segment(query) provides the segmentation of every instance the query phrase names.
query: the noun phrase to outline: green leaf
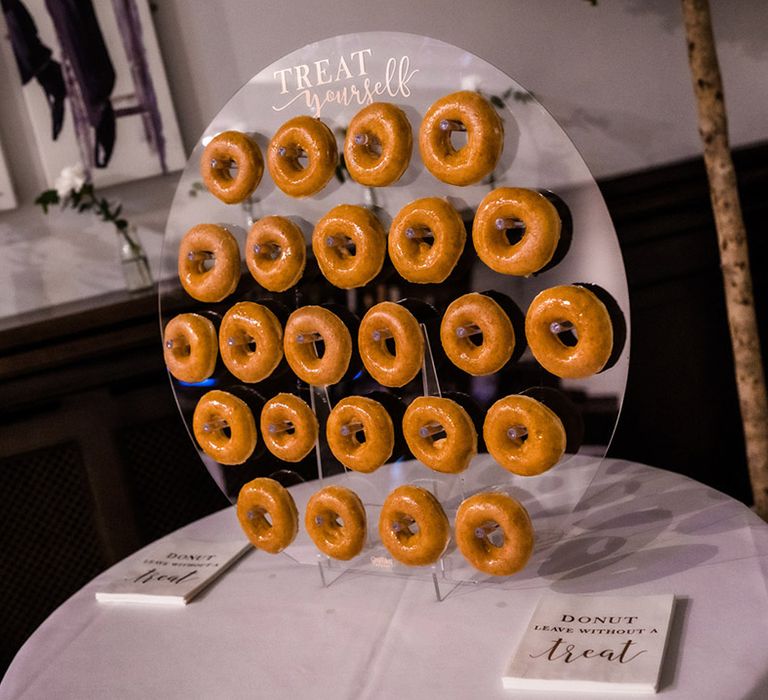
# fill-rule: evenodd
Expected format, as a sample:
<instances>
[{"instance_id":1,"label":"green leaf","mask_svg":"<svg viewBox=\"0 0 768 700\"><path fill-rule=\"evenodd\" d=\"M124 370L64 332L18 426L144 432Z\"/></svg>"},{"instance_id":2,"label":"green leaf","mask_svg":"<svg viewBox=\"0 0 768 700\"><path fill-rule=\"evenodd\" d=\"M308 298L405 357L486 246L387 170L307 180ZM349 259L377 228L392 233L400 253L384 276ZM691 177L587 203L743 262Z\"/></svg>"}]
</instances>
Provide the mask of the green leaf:
<instances>
[{"instance_id":1,"label":"green leaf","mask_svg":"<svg viewBox=\"0 0 768 700\"><path fill-rule=\"evenodd\" d=\"M60 202L59 196L56 190L50 189L42 192L35 200L35 204L41 206L43 213L47 215L50 206Z\"/></svg>"},{"instance_id":2,"label":"green leaf","mask_svg":"<svg viewBox=\"0 0 768 700\"><path fill-rule=\"evenodd\" d=\"M59 198L58 194L56 190L51 189L42 192L35 200L35 204L46 205L59 203Z\"/></svg>"}]
</instances>

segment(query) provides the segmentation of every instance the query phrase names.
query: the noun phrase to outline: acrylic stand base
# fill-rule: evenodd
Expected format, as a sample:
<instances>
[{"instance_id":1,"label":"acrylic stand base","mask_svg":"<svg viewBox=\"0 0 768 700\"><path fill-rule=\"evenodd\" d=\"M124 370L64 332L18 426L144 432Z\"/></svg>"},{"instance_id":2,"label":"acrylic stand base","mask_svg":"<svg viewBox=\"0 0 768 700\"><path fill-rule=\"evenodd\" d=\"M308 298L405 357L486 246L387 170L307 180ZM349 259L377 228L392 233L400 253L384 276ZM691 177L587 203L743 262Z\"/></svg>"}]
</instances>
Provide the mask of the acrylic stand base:
<instances>
[{"instance_id":1,"label":"acrylic stand base","mask_svg":"<svg viewBox=\"0 0 768 700\"><path fill-rule=\"evenodd\" d=\"M439 498L453 526L457 508L465 497L481 490L502 490L519 500L530 513L536 531L536 545L529 567L535 570L537 561L547 556L569 530L574 516L573 510L600 470L601 460L579 455L567 456L558 467L532 480L507 474L489 455L478 455L463 476L436 474L415 460L385 465L372 474L347 473L324 479L322 484L310 482L292 488L302 523L307 501L312 494L329 483L345 486L355 491L363 501L368 519L368 535L366 545L361 554L349 561L339 561L320 554L302 527L295 542L282 553L296 563L316 568L319 574L318 583L324 587L330 586L346 574L355 573L420 579L433 584L436 600L443 600L459 585L507 587L518 583L527 576L526 569L512 577L492 577L477 571L467 562L451 540L445 553L433 566L409 567L395 561L382 544L378 534L378 520L384 498L395 487L407 483L427 488ZM564 507L560 496L559 509L549 509L548 504L565 481L560 469L566 471L571 505Z\"/></svg>"},{"instance_id":2,"label":"acrylic stand base","mask_svg":"<svg viewBox=\"0 0 768 700\"><path fill-rule=\"evenodd\" d=\"M464 473L456 474L436 473L415 460L388 464L371 474L361 474L347 470L332 456L325 437L325 425L332 408L327 387L311 387L311 405L318 419L320 430L316 451L319 482L299 485L294 494L302 521L308 496L329 483L346 487L358 494L364 504L368 521L368 533L366 545L362 553L350 561L338 561L319 553L306 533L301 531L297 541L284 553L297 563L317 567L322 586L327 587L348 572L420 578L432 581L437 601L441 601L459 584L476 585L493 581L498 584L502 581L480 573L465 560L452 540L443 556L431 566L409 567L396 561L383 545L378 535L378 522L384 499L395 488L406 483L427 489L439 500L452 525L460 502L477 491L502 491L514 497L530 510L535 496L525 487L537 486L547 494L560 480L555 471L533 479L513 476L499 467L489 455L478 456ZM421 325L426 342L421 374L424 395L441 396L440 382L426 327ZM542 550L559 540L564 530L559 517L537 527L537 549ZM599 461L587 460L585 487L594 477L590 465L596 470ZM569 463L573 456L567 455L560 462Z\"/></svg>"}]
</instances>

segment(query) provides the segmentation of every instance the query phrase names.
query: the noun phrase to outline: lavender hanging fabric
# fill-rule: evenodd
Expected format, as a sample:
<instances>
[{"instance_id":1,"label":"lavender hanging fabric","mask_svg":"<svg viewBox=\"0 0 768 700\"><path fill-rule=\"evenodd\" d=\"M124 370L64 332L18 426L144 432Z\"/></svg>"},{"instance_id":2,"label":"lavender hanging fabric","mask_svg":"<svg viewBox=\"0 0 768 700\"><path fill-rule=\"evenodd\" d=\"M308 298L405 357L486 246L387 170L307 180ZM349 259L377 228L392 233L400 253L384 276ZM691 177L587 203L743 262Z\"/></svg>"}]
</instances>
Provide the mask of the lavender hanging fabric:
<instances>
[{"instance_id":1,"label":"lavender hanging fabric","mask_svg":"<svg viewBox=\"0 0 768 700\"><path fill-rule=\"evenodd\" d=\"M115 116L110 99L115 83L115 72L91 0L46 0L46 6L55 27L63 55L69 62L76 78L89 123L94 130L95 141L94 152L94 165L101 168L106 167L112 155L116 136Z\"/></svg>"},{"instance_id":2,"label":"lavender hanging fabric","mask_svg":"<svg viewBox=\"0 0 768 700\"><path fill-rule=\"evenodd\" d=\"M63 124L64 114L64 102L66 91L60 64L52 58L52 51L40 40L35 22L23 4L18 0L0 0L0 4L5 18L14 54L23 86L35 78L44 90L49 107L51 111L53 141L58 138Z\"/></svg>"}]
</instances>

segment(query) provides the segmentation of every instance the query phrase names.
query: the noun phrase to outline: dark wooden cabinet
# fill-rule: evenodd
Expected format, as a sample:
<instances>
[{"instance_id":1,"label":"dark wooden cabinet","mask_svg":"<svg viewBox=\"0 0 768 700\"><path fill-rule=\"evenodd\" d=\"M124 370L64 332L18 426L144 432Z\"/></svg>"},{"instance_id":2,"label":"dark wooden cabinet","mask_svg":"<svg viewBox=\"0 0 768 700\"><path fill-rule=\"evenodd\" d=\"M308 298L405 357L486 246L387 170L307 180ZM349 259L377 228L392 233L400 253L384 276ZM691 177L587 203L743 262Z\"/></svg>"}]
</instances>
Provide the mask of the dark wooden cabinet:
<instances>
[{"instance_id":1,"label":"dark wooden cabinet","mask_svg":"<svg viewBox=\"0 0 768 700\"><path fill-rule=\"evenodd\" d=\"M749 503L751 498L715 229L703 160L695 160L599 183L614 221L623 253L630 292L632 339L628 384L621 418L610 453L683 473ZM765 367L768 332L766 321L768 302L768 239L761 233L768 210L768 144L735 151L734 155L750 248L750 258Z\"/></svg>"},{"instance_id":2,"label":"dark wooden cabinet","mask_svg":"<svg viewBox=\"0 0 768 700\"><path fill-rule=\"evenodd\" d=\"M139 295L117 294L52 310L36 312L0 325L0 570L12 573L4 577L0 615L0 669L5 667L23 641L62 601L102 570L147 543L228 504L206 472L178 416L162 358L156 294Z\"/></svg>"}]
</instances>

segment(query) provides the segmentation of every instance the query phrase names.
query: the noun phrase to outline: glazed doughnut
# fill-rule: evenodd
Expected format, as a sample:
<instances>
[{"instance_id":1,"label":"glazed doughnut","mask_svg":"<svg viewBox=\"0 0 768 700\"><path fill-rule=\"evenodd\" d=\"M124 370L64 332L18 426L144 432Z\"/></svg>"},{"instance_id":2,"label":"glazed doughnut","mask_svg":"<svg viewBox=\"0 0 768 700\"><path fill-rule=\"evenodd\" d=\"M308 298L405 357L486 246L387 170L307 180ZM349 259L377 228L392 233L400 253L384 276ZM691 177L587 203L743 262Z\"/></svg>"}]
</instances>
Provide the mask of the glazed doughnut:
<instances>
[{"instance_id":1,"label":"glazed doughnut","mask_svg":"<svg viewBox=\"0 0 768 700\"><path fill-rule=\"evenodd\" d=\"M200 168L201 176L208 190L223 202L230 204L241 202L250 196L260 183L264 168L262 153L257 143L246 134L236 131L225 131L214 137L206 146L201 157ZM233 176L230 169L233 163L237 173Z\"/></svg>"},{"instance_id":2,"label":"glazed doughnut","mask_svg":"<svg viewBox=\"0 0 768 700\"><path fill-rule=\"evenodd\" d=\"M407 408L403 420L403 434L410 450L417 459L434 471L449 473L463 472L477 452L477 434L474 424L466 410L456 402L446 398L423 396L415 399Z\"/></svg>"},{"instance_id":3,"label":"glazed doughnut","mask_svg":"<svg viewBox=\"0 0 768 700\"><path fill-rule=\"evenodd\" d=\"M561 219L555 207L544 195L529 189L503 187L494 190L483 198L476 212L472 230L473 243L479 258L490 268L499 273L526 277L540 270L549 263L556 251L560 239ZM512 244L507 236L507 230L522 230L522 237Z\"/></svg>"},{"instance_id":4,"label":"glazed doughnut","mask_svg":"<svg viewBox=\"0 0 768 700\"><path fill-rule=\"evenodd\" d=\"M365 509L358 495L348 488L333 485L326 487L312 495L307 504L305 515L305 529L318 549L329 557L345 561L352 559L362 551L367 537L367 519Z\"/></svg>"},{"instance_id":5,"label":"glazed doughnut","mask_svg":"<svg viewBox=\"0 0 768 700\"><path fill-rule=\"evenodd\" d=\"M268 401L263 407L260 418L260 428L262 437L267 448L271 453L283 461L292 462L301 461L315 446L319 430L317 418L308 404L296 395L288 393L280 393Z\"/></svg>"},{"instance_id":6,"label":"glazed doughnut","mask_svg":"<svg viewBox=\"0 0 768 700\"><path fill-rule=\"evenodd\" d=\"M338 156L336 140L329 127L319 120L306 115L292 118L281 126L271 140L268 149L268 166L271 176L278 188L288 195L294 197L303 197L310 196L322 190L333 176L338 163ZM304 166L300 159L306 155L307 162Z\"/></svg>"},{"instance_id":7,"label":"glazed doughnut","mask_svg":"<svg viewBox=\"0 0 768 700\"><path fill-rule=\"evenodd\" d=\"M368 105L358 112L349 123L344 145L345 164L352 179L363 185L373 187L382 187L390 185L399 180L409 165L413 143L411 126L403 110L393 104L380 102Z\"/></svg>"},{"instance_id":8,"label":"glazed doughnut","mask_svg":"<svg viewBox=\"0 0 768 700\"><path fill-rule=\"evenodd\" d=\"M561 378L581 378L588 377L602 370L610 358L613 345L613 328L608 310L593 292L584 287L572 285L554 287L543 291L534 298L526 314L525 330L530 348L535 358L547 371ZM571 330L578 340L574 346L568 346L559 339L559 332Z\"/></svg>"},{"instance_id":9,"label":"glazed doughnut","mask_svg":"<svg viewBox=\"0 0 768 700\"><path fill-rule=\"evenodd\" d=\"M184 236L180 244L178 258L178 270L181 283L186 292L196 300L204 302L219 302L235 291L240 278L240 255L238 243L232 234L221 226L213 224L198 224L190 229ZM212 265L206 263L210 260L214 261Z\"/></svg>"},{"instance_id":10,"label":"glazed doughnut","mask_svg":"<svg viewBox=\"0 0 768 700\"><path fill-rule=\"evenodd\" d=\"M298 532L298 511L292 496L279 482L269 478L257 478L243 485L239 493L236 507L238 519L242 528L253 546L269 553L275 554L280 552L292 543Z\"/></svg>"},{"instance_id":11,"label":"glazed doughnut","mask_svg":"<svg viewBox=\"0 0 768 700\"><path fill-rule=\"evenodd\" d=\"M530 518L525 508L515 498L500 492L485 492L474 495L461 502L456 516L455 533L457 547L470 564L483 573L498 576L512 575L524 568L533 551L535 536Z\"/></svg>"},{"instance_id":12,"label":"glazed doughnut","mask_svg":"<svg viewBox=\"0 0 768 700\"><path fill-rule=\"evenodd\" d=\"M245 257L248 268L254 279L264 288L273 292L282 292L294 286L302 277L306 263L306 243L301 229L290 220L279 216L267 216L254 223L247 236Z\"/></svg>"},{"instance_id":13,"label":"glazed doughnut","mask_svg":"<svg viewBox=\"0 0 768 700\"><path fill-rule=\"evenodd\" d=\"M284 337L284 348L285 356L292 370L301 380L313 385L331 385L339 382L348 369L352 354L352 339L349 331L341 319L332 312L320 306L305 306L294 311L286 322ZM318 356L317 342L323 342L322 357Z\"/></svg>"},{"instance_id":14,"label":"glazed doughnut","mask_svg":"<svg viewBox=\"0 0 768 700\"><path fill-rule=\"evenodd\" d=\"M393 490L384 501L379 520L379 534L383 544L395 559L409 566L421 566L431 564L438 560L447 547L450 536L449 521L439 501L427 490L411 485L403 485Z\"/></svg>"},{"instance_id":15,"label":"glazed doughnut","mask_svg":"<svg viewBox=\"0 0 768 700\"><path fill-rule=\"evenodd\" d=\"M197 383L209 378L214 372L218 351L216 329L210 320L200 315L192 313L184 313L176 316L169 321L165 328L163 340L164 359L169 372L178 380L189 383Z\"/></svg>"},{"instance_id":16,"label":"glazed doughnut","mask_svg":"<svg viewBox=\"0 0 768 700\"><path fill-rule=\"evenodd\" d=\"M193 433L202 450L217 462L226 465L234 465L244 463L254 451L257 441L257 432L254 417L246 403L239 398L225 391L213 390L208 392L199 400L193 415Z\"/></svg>"},{"instance_id":17,"label":"glazed doughnut","mask_svg":"<svg viewBox=\"0 0 768 700\"><path fill-rule=\"evenodd\" d=\"M421 370L424 358L425 346L424 337L419 323L412 313L403 306L397 303L385 301L374 306L366 313L360 324L358 335L358 347L363 364L373 379L384 386L393 387L401 387L411 381ZM394 352L387 346L387 338L394 344Z\"/></svg>"},{"instance_id":18,"label":"glazed doughnut","mask_svg":"<svg viewBox=\"0 0 768 700\"><path fill-rule=\"evenodd\" d=\"M441 341L446 354L453 364L471 375L482 376L497 372L511 359L515 346L515 334L513 326L508 316L497 302L488 296L478 293L469 293L458 298L451 303L446 310L441 323L440 332Z\"/></svg>"},{"instance_id":19,"label":"glazed doughnut","mask_svg":"<svg viewBox=\"0 0 768 700\"><path fill-rule=\"evenodd\" d=\"M470 185L480 181L494 170L502 151L504 138L503 123L493 106L480 94L469 91L461 91L446 96L436 101L428 110L421 124L419 135L419 146L423 162L428 170L438 179L452 185ZM451 140L451 131L467 131L467 144L457 150Z\"/></svg>"},{"instance_id":20,"label":"glazed doughnut","mask_svg":"<svg viewBox=\"0 0 768 700\"><path fill-rule=\"evenodd\" d=\"M246 301L237 303L228 310L223 317L219 332L219 350L223 361L228 370L236 377L246 383L260 382L270 376L280 363L283 356L283 331L280 323L275 314L266 307L255 302Z\"/></svg>"},{"instance_id":21,"label":"glazed doughnut","mask_svg":"<svg viewBox=\"0 0 768 700\"><path fill-rule=\"evenodd\" d=\"M510 395L495 402L488 411L483 426L483 435L488 451L500 466L515 474L523 476L532 476L540 474L548 470L556 464L564 454L566 446L566 433L560 418L550 409L542 403L526 395Z\"/></svg>"},{"instance_id":22,"label":"glazed doughnut","mask_svg":"<svg viewBox=\"0 0 768 700\"><path fill-rule=\"evenodd\" d=\"M390 416L382 404L370 398L359 396L350 396L344 398L333 407L327 420L326 431L327 442L333 454L344 466L357 472L370 473L382 466L391 457L394 447L394 426Z\"/></svg>"},{"instance_id":23,"label":"glazed doughnut","mask_svg":"<svg viewBox=\"0 0 768 700\"><path fill-rule=\"evenodd\" d=\"M388 244L390 259L400 275L407 280L416 283L442 283L454 269L463 251L466 240L466 230L460 215L446 200L435 197L428 197L411 202L401 209L391 223Z\"/></svg>"},{"instance_id":24,"label":"glazed doughnut","mask_svg":"<svg viewBox=\"0 0 768 700\"><path fill-rule=\"evenodd\" d=\"M347 289L363 286L372 280L380 271L383 265L386 253L386 232L377 218L372 212L361 206L343 204L333 208L316 223L312 237L312 248L322 273L334 286Z\"/></svg>"}]
</instances>

